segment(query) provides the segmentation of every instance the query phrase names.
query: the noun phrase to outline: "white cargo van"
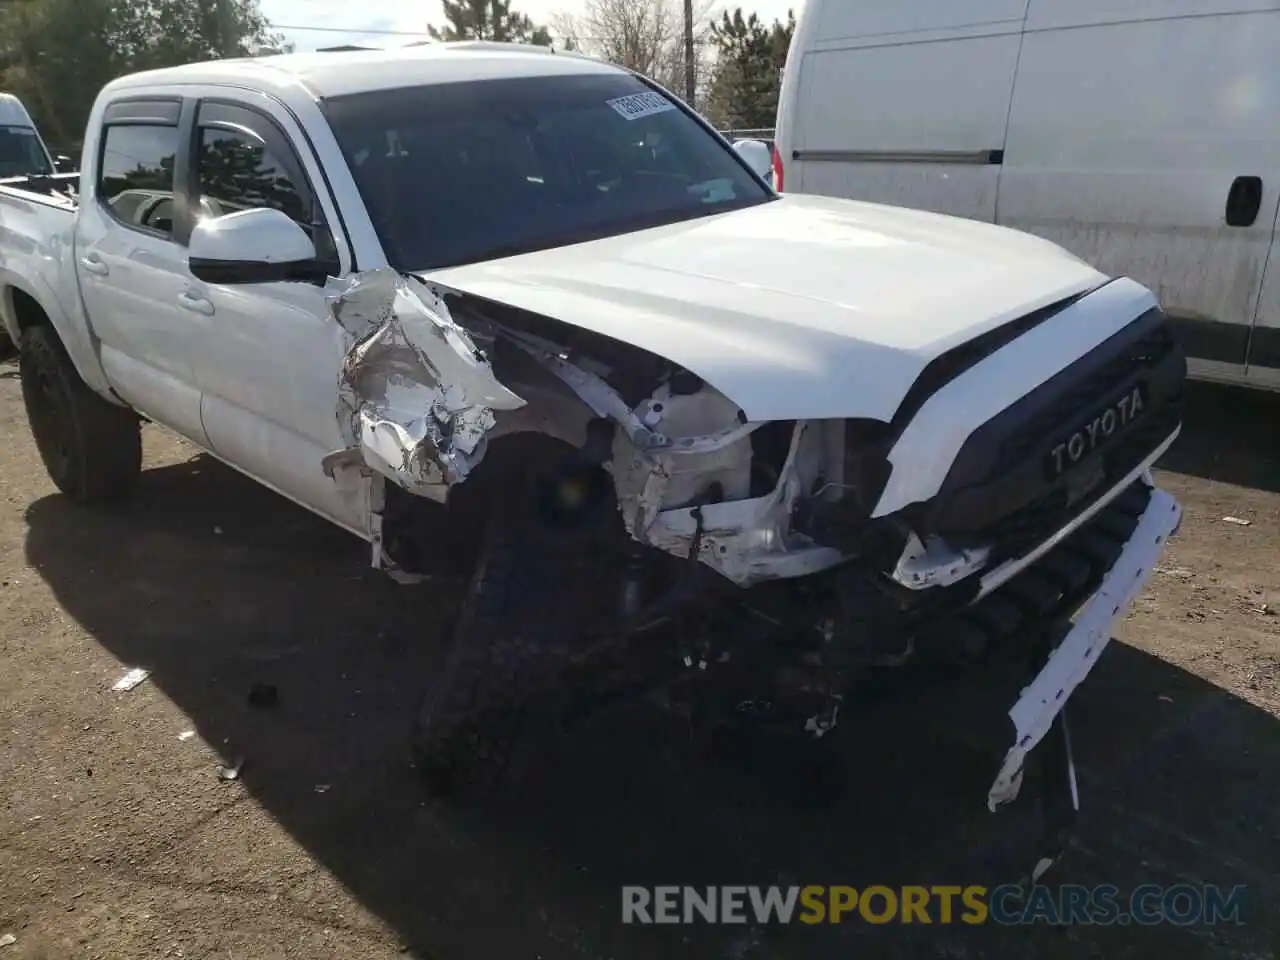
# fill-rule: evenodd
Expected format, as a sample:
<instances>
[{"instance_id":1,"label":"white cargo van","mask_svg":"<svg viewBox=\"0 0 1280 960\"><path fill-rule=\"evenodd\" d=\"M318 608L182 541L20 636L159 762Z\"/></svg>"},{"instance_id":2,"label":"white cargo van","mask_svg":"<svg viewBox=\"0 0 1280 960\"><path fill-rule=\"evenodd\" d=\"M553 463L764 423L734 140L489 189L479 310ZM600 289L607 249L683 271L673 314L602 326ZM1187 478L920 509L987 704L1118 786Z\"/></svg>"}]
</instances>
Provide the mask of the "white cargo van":
<instances>
[{"instance_id":1,"label":"white cargo van","mask_svg":"<svg viewBox=\"0 0 1280 960\"><path fill-rule=\"evenodd\" d=\"M1130 276L1154 290L1184 339L1194 377L1280 389L1280 255L1273 256L1280 182L1280 0L829 0L809 0L797 27L785 70L778 119L779 190L876 201L954 214L1022 229L1056 241L1107 274Z\"/></svg>"}]
</instances>

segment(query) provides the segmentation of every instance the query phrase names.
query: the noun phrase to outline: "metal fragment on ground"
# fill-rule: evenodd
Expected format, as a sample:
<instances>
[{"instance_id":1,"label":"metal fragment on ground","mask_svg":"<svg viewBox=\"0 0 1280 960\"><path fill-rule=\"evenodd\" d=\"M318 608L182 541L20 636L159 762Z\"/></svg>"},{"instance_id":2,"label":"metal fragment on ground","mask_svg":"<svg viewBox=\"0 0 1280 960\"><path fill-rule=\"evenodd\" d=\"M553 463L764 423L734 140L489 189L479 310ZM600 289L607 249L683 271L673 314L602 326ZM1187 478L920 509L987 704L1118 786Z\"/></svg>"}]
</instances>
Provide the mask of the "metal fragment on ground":
<instances>
[{"instance_id":1,"label":"metal fragment on ground","mask_svg":"<svg viewBox=\"0 0 1280 960\"><path fill-rule=\"evenodd\" d=\"M197 733L193 730L186 730L179 733L178 738L181 742L186 742L194 738Z\"/></svg>"},{"instance_id":2,"label":"metal fragment on ground","mask_svg":"<svg viewBox=\"0 0 1280 960\"><path fill-rule=\"evenodd\" d=\"M1223 522L1229 523L1241 526L1247 526L1251 525L1251 520L1231 516L1224 516L1222 519Z\"/></svg>"},{"instance_id":3,"label":"metal fragment on ground","mask_svg":"<svg viewBox=\"0 0 1280 960\"><path fill-rule=\"evenodd\" d=\"M142 668L132 668L123 675L111 688L113 692L125 692L130 691L135 688L143 682L149 677L149 671Z\"/></svg>"},{"instance_id":4,"label":"metal fragment on ground","mask_svg":"<svg viewBox=\"0 0 1280 960\"><path fill-rule=\"evenodd\" d=\"M244 758L237 758L231 762L220 766L218 772L218 778L223 781L233 781L239 779L245 763Z\"/></svg>"}]
</instances>

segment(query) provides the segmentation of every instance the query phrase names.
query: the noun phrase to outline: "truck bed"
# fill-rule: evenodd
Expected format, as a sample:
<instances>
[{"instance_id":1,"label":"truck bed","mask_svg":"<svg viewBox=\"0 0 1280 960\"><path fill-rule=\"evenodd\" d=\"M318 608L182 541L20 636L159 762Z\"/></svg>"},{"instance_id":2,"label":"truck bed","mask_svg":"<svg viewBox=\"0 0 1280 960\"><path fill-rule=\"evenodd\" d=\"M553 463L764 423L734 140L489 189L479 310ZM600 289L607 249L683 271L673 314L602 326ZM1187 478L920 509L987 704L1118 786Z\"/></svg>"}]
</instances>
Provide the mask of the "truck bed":
<instances>
[{"instance_id":1,"label":"truck bed","mask_svg":"<svg viewBox=\"0 0 1280 960\"><path fill-rule=\"evenodd\" d=\"M17 344L20 326L18 314L21 302L33 302L56 322L79 309L78 287L71 253L78 199L78 174L9 178L0 181L0 315L5 333ZM79 352L82 344L69 334L71 347ZM58 329L70 329L66 321Z\"/></svg>"},{"instance_id":2,"label":"truck bed","mask_svg":"<svg viewBox=\"0 0 1280 960\"><path fill-rule=\"evenodd\" d=\"M23 200L39 202L61 207L74 211L78 203L79 174L75 173L0 178L0 194Z\"/></svg>"}]
</instances>

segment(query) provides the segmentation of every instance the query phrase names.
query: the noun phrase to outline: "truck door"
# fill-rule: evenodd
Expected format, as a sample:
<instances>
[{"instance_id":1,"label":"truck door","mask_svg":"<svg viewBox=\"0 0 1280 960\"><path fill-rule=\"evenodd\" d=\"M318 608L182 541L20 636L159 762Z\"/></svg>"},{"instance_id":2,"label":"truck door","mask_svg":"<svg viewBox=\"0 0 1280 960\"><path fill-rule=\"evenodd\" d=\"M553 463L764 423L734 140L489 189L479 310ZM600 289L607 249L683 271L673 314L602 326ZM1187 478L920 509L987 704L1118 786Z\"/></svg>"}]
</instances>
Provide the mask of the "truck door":
<instances>
[{"instance_id":1,"label":"truck door","mask_svg":"<svg viewBox=\"0 0 1280 960\"><path fill-rule=\"evenodd\" d=\"M196 329L195 317L179 301L186 269L186 250L174 235L174 196L182 103L180 98L116 101L105 111L96 173L89 184L83 183L75 236L75 265L85 311L102 346L102 365L117 392L138 410L203 445L207 442L201 422L199 392L191 362L191 347Z\"/></svg>"},{"instance_id":2,"label":"truck door","mask_svg":"<svg viewBox=\"0 0 1280 960\"><path fill-rule=\"evenodd\" d=\"M202 282L185 271L185 293L202 311L195 366L202 393L203 421L213 450L232 464L357 533L368 532L368 489L342 490L323 472L322 459L346 445L337 423L337 388L346 346L341 328L331 319L323 287L302 282L223 285ZM310 233L322 258L332 258L336 274L350 269L350 258L328 225L339 223L331 203L327 209L313 185L324 184L310 152L294 145L307 143L282 109L277 117L239 103L206 98L198 108L190 180L200 195L190 197L190 208L209 218L262 206L281 209Z\"/></svg>"}]
</instances>

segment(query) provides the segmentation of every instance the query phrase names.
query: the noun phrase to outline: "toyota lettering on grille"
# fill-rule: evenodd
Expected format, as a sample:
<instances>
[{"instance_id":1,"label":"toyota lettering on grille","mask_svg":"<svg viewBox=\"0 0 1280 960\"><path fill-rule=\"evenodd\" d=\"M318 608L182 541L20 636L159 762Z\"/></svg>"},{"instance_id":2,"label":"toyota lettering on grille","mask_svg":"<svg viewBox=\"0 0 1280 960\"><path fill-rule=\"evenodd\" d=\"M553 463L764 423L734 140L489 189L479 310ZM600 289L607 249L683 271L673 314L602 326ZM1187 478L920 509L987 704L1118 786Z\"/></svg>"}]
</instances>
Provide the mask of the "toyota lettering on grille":
<instances>
[{"instance_id":1,"label":"toyota lettering on grille","mask_svg":"<svg viewBox=\"0 0 1280 960\"><path fill-rule=\"evenodd\" d=\"M1049 469L1052 476L1056 477L1075 466L1103 445L1118 431L1129 425L1143 413L1145 405L1141 387L1137 386L1116 400L1052 449L1049 459Z\"/></svg>"}]
</instances>

